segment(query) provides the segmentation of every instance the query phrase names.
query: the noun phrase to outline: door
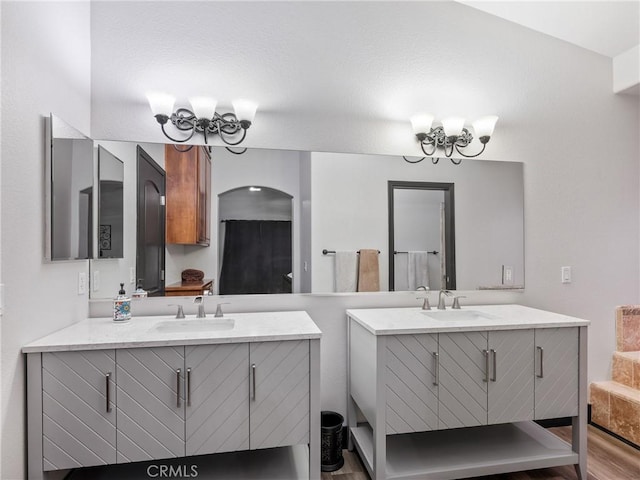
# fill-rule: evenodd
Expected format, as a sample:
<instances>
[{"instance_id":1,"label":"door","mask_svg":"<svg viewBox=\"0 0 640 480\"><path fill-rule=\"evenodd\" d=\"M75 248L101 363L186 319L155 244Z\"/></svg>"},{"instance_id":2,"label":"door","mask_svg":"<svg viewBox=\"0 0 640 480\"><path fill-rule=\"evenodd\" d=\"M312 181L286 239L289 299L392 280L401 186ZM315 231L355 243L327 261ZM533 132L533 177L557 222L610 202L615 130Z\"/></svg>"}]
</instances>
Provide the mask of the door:
<instances>
[{"instance_id":1,"label":"door","mask_svg":"<svg viewBox=\"0 0 640 480\"><path fill-rule=\"evenodd\" d=\"M439 334L439 354L440 360L439 377L439 428L443 429L487 425L488 359L487 342L488 332L458 332L456 333Z\"/></svg>"},{"instance_id":2,"label":"door","mask_svg":"<svg viewBox=\"0 0 640 480\"><path fill-rule=\"evenodd\" d=\"M535 343L536 347L535 358L536 363L535 374L535 419L569 417L578 415L579 346L579 330L577 326L568 328L535 329Z\"/></svg>"},{"instance_id":3,"label":"door","mask_svg":"<svg viewBox=\"0 0 640 480\"><path fill-rule=\"evenodd\" d=\"M116 463L116 416L114 400L115 396L115 350L96 350L98 351L42 353L43 409L43 471L55 470Z\"/></svg>"},{"instance_id":4,"label":"door","mask_svg":"<svg viewBox=\"0 0 640 480\"><path fill-rule=\"evenodd\" d=\"M249 343L209 345L186 347L186 455L198 455L249 449Z\"/></svg>"},{"instance_id":5,"label":"door","mask_svg":"<svg viewBox=\"0 0 640 480\"><path fill-rule=\"evenodd\" d=\"M438 361L438 344L437 335L425 334L388 336L386 342L387 356L385 373L386 395L386 434L394 434L434 430L438 428L438 378L436 372Z\"/></svg>"},{"instance_id":6,"label":"door","mask_svg":"<svg viewBox=\"0 0 640 480\"><path fill-rule=\"evenodd\" d=\"M164 294L165 244L165 213L164 209L165 189L165 171L138 145L137 152L137 239L136 274L137 278L142 284L143 289L147 291L149 296L160 296Z\"/></svg>"},{"instance_id":7,"label":"door","mask_svg":"<svg viewBox=\"0 0 640 480\"><path fill-rule=\"evenodd\" d=\"M488 395L488 424L508 423L512 422L534 420L534 330L529 330L499 331L489 331L490 377Z\"/></svg>"},{"instance_id":8,"label":"door","mask_svg":"<svg viewBox=\"0 0 640 480\"><path fill-rule=\"evenodd\" d=\"M184 389L184 347L158 347L121 349L117 350L117 463L122 463L185 456Z\"/></svg>"},{"instance_id":9,"label":"door","mask_svg":"<svg viewBox=\"0 0 640 480\"><path fill-rule=\"evenodd\" d=\"M260 342L250 344L251 385L250 392L250 449L258 449L309 443L309 340Z\"/></svg>"}]
</instances>

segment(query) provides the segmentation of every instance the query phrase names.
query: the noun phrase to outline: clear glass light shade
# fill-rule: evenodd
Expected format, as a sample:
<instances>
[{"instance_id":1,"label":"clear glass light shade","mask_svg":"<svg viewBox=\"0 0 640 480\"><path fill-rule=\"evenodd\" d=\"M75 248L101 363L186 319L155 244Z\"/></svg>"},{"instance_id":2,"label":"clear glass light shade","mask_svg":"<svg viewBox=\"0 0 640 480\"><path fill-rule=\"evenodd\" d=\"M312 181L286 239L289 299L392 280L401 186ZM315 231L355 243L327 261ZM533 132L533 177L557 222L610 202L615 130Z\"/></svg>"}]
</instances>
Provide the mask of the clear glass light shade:
<instances>
[{"instance_id":1,"label":"clear glass light shade","mask_svg":"<svg viewBox=\"0 0 640 480\"><path fill-rule=\"evenodd\" d=\"M160 114L169 116L173 113L173 109L175 101L175 99L173 96L163 93L155 92L147 93L147 98L154 116Z\"/></svg>"},{"instance_id":2,"label":"clear glass light shade","mask_svg":"<svg viewBox=\"0 0 640 480\"><path fill-rule=\"evenodd\" d=\"M476 138L479 138L484 136L488 136L490 137L493 133L498 117L494 115L481 117L477 119L473 122L473 126Z\"/></svg>"},{"instance_id":3,"label":"clear glass light shade","mask_svg":"<svg viewBox=\"0 0 640 480\"><path fill-rule=\"evenodd\" d=\"M454 136L459 136L462 132L464 125L465 119L461 117L450 117L446 118L442 121L444 132L447 137Z\"/></svg>"},{"instance_id":4,"label":"clear glass light shade","mask_svg":"<svg viewBox=\"0 0 640 480\"><path fill-rule=\"evenodd\" d=\"M191 105L193 112L198 119L206 118L207 119L212 119L214 115L217 102L216 100L208 97L191 97L189 101Z\"/></svg>"},{"instance_id":5,"label":"clear glass light shade","mask_svg":"<svg viewBox=\"0 0 640 480\"><path fill-rule=\"evenodd\" d=\"M239 121L245 120L253 123L257 108L257 103L247 100L233 100L233 106L236 117Z\"/></svg>"},{"instance_id":6,"label":"clear glass light shade","mask_svg":"<svg viewBox=\"0 0 640 480\"><path fill-rule=\"evenodd\" d=\"M429 133L435 116L429 114L425 114L421 113L415 115L410 118L414 134L425 133Z\"/></svg>"}]
</instances>

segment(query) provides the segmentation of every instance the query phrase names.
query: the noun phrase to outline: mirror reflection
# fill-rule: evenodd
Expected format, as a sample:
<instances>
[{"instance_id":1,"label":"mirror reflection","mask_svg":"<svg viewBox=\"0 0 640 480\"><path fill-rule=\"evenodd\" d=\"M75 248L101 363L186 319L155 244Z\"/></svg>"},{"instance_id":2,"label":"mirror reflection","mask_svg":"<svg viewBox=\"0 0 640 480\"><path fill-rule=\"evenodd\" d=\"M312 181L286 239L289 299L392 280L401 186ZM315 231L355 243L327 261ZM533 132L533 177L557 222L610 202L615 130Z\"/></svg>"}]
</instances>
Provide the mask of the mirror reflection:
<instances>
[{"instance_id":1,"label":"mirror reflection","mask_svg":"<svg viewBox=\"0 0 640 480\"><path fill-rule=\"evenodd\" d=\"M46 241L45 258L51 261L88 259L92 256L93 246L93 175L93 141L52 113L46 123L47 148L46 161Z\"/></svg>"},{"instance_id":2,"label":"mirror reflection","mask_svg":"<svg viewBox=\"0 0 640 480\"><path fill-rule=\"evenodd\" d=\"M123 205L124 163L100 145L98 151L98 258L123 258Z\"/></svg>"},{"instance_id":3,"label":"mirror reflection","mask_svg":"<svg viewBox=\"0 0 640 480\"><path fill-rule=\"evenodd\" d=\"M377 271L380 291L409 289L406 254L392 252L437 251L428 261L430 288L437 289L450 273L458 290L523 288L524 272L523 247L523 175L521 163L466 160L456 167L448 162L411 164L391 156L250 149L242 155L233 154L221 147L211 147L210 165L192 160L185 181L171 174L170 158L177 156L173 145L135 144L126 142L100 141L101 145L122 160L124 165L124 256L120 259L96 259L91 262L92 275L101 279L92 285L91 298L112 298L121 282L125 282L127 291L135 290L141 271L135 260L141 254L136 238L137 232L144 223L136 212L139 195L136 164L141 150L166 174L166 209L176 200L170 195L171 185L178 184L188 200L181 200L179 218L191 225L208 225L208 242L197 240L166 243L160 271L165 285L153 291L145 286L150 295L280 293L327 293L336 291L336 255L322 254L324 250L338 252L378 251ZM406 213L404 221L416 227L403 233L404 240L393 245L390 234L389 182L452 183L455 189L455 215L451 230L453 246L440 245L440 217L431 215L427 206L411 205L410 198L396 202ZM433 242L413 244L410 236L429 228L437 234ZM231 231L236 222L251 225L238 238ZM287 225L277 232L270 232L267 223ZM166 214L166 233L171 229L172 216ZM503 274L505 266L510 268L511 276L506 282ZM440 264L454 266L439 272Z\"/></svg>"}]
</instances>

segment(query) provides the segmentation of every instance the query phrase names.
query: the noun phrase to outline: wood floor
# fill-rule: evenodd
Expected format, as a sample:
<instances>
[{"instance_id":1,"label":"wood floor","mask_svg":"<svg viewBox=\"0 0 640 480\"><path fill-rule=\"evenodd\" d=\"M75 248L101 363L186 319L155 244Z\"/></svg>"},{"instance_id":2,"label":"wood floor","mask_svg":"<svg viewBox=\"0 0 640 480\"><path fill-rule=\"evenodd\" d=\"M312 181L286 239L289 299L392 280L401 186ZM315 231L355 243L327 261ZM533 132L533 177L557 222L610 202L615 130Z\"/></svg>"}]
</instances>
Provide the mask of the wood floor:
<instances>
[{"instance_id":1,"label":"wood floor","mask_svg":"<svg viewBox=\"0 0 640 480\"><path fill-rule=\"evenodd\" d=\"M588 480L640 480L640 451L616 439L589 424L588 429ZM573 466L560 467L480 477L475 477L478 480L576 480L577 477ZM369 477L357 454L344 450L345 466L337 471L329 473L322 473L322 480L369 480ZM549 429L567 442L571 440L571 427L558 427Z\"/></svg>"}]
</instances>

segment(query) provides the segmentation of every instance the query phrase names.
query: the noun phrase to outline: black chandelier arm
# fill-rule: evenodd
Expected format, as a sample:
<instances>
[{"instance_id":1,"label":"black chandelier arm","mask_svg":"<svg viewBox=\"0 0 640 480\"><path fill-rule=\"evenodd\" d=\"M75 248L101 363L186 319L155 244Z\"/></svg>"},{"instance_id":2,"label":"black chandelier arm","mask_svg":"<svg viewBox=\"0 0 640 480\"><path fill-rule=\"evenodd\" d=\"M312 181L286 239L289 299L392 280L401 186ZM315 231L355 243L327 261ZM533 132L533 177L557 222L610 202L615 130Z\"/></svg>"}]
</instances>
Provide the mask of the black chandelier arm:
<instances>
[{"instance_id":1,"label":"black chandelier arm","mask_svg":"<svg viewBox=\"0 0 640 480\"><path fill-rule=\"evenodd\" d=\"M226 140L224 135L228 135L223 131L219 131L219 134L222 141L226 144L232 146L238 145L239 144L245 139L247 130L243 129L242 130L242 134L241 138L234 142Z\"/></svg>"},{"instance_id":2,"label":"black chandelier arm","mask_svg":"<svg viewBox=\"0 0 640 480\"><path fill-rule=\"evenodd\" d=\"M231 148L227 147L225 147L227 151L228 151L233 154L238 155L244 154L247 150L247 147L243 148L242 151L236 151Z\"/></svg>"},{"instance_id":3,"label":"black chandelier arm","mask_svg":"<svg viewBox=\"0 0 640 480\"><path fill-rule=\"evenodd\" d=\"M435 139L430 137L426 137L432 140L428 141L424 140L420 142L420 145L423 152L426 156L432 156L435 152L437 148L437 143ZM430 152L426 152L428 151L424 149L426 145L430 145L433 146L433 150Z\"/></svg>"},{"instance_id":4,"label":"black chandelier arm","mask_svg":"<svg viewBox=\"0 0 640 480\"><path fill-rule=\"evenodd\" d=\"M182 153L184 153L189 151L196 145L190 145L186 148L182 149L178 147L178 145L173 144L174 149L179 152Z\"/></svg>"},{"instance_id":5,"label":"black chandelier arm","mask_svg":"<svg viewBox=\"0 0 640 480\"><path fill-rule=\"evenodd\" d=\"M179 108L176 112L171 115L171 121L174 126L178 129L183 131L187 131L196 128L197 124L197 119L194 113L189 110L185 108Z\"/></svg>"},{"instance_id":6,"label":"black chandelier arm","mask_svg":"<svg viewBox=\"0 0 640 480\"><path fill-rule=\"evenodd\" d=\"M436 165L436 163L437 165L440 159L439 157L432 157L432 164Z\"/></svg>"},{"instance_id":7,"label":"black chandelier arm","mask_svg":"<svg viewBox=\"0 0 640 480\"><path fill-rule=\"evenodd\" d=\"M410 160L405 156L403 154L403 159L408 163L414 164L419 163L425 159L427 157L423 157L419 159L414 161Z\"/></svg>"},{"instance_id":8,"label":"black chandelier arm","mask_svg":"<svg viewBox=\"0 0 640 480\"><path fill-rule=\"evenodd\" d=\"M163 132L165 136L174 142L179 143L183 143L189 141L193 136L195 132L195 129L191 129L191 133L187 138L183 139L178 139L174 138L167 133L165 129L164 125L161 125L162 132Z\"/></svg>"},{"instance_id":9,"label":"black chandelier arm","mask_svg":"<svg viewBox=\"0 0 640 480\"><path fill-rule=\"evenodd\" d=\"M486 147L486 143L484 143L481 150L477 153L473 155L467 155L461 151L457 144L456 146L455 144L455 148L457 152L461 155L466 158L474 158L478 156L483 153Z\"/></svg>"},{"instance_id":10,"label":"black chandelier arm","mask_svg":"<svg viewBox=\"0 0 640 480\"><path fill-rule=\"evenodd\" d=\"M450 161L455 165L460 165L462 161L462 159L458 159L456 162L456 159L452 158L450 158Z\"/></svg>"},{"instance_id":11,"label":"black chandelier arm","mask_svg":"<svg viewBox=\"0 0 640 480\"><path fill-rule=\"evenodd\" d=\"M455 142L448 142L447 140L443 146L445 157L450 158L452 155L454 151L454 148L458 148L453 146L455 145ZM450 147L450 149L447 153L447 147Z\"/></svg>"}]
</instances>

